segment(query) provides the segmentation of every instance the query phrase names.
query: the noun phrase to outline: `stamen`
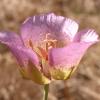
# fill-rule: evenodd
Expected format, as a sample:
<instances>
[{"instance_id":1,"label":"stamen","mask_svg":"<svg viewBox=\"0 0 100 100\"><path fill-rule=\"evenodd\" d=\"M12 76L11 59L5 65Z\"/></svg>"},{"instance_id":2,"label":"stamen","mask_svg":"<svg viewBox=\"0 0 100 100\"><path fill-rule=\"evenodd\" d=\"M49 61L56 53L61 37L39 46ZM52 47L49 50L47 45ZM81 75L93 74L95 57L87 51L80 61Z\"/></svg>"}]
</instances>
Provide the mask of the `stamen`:
<instances>
[{"instance_id":1,"label":"stamen","mask_svg":"<svg viewBox=\"0 0 100 100\"><path fill-rule=\"evenodd\" d=\"M32 40L30 39L27 44L28 44L27 48L28 47L35 51L39 57L45 58L46 59L47 57L47 53L40 47L34 46Z\"/></svg>"},{"instance_id":2,"label":"stamen","mask_svg":"<svg viewBox=\"0 0 100 100\"><path fill-rule=\"evenodd\" d=\"M34 48L33 45L32 40L29 40L29 46L33 49Z\"/></svg>"},{"instance_id":3,"label":"stamen","mask_svg":"<svg viewBox=\"0 0 100 100\"><path fill-rule=\"evenodd\" d=\"M48 50L49 49L57 46L56 45L57 40L53 39L49 39L50 33L46 34L46 39L44 41L46 46L45 47L47 52Z\"/></svg>"},{"instance_id":4,"label":"stamen","mask_svg":"<svg viewBox=\"0 0 100 100\"><path fill-rule=\"evenodd\" d=\"M25 44L27 46L25 47L32 48L33 50L33 45L32 40L27 40Z\"/></svg>"},{"instance_id":5,"label":"stamen","mask_svg":"<svg viewBox=\"0 0 100 100\"><path fill-rule=\"evenodd\" d=\"M41 46L40 44L40 46L35 44L34 45L31 39L26 42L26 46L29 48L30 48L36 52L39 57L43 57L42 58L47 60L48 59L47 55L48 57L48 50L54 47L56 47L57 43L57 40L55 39L50 39L50 33L46 34L45 40L41 41L43 42ZM46 46L42 47L42 45L44 45Z\"/></svg>"}]
</instances>

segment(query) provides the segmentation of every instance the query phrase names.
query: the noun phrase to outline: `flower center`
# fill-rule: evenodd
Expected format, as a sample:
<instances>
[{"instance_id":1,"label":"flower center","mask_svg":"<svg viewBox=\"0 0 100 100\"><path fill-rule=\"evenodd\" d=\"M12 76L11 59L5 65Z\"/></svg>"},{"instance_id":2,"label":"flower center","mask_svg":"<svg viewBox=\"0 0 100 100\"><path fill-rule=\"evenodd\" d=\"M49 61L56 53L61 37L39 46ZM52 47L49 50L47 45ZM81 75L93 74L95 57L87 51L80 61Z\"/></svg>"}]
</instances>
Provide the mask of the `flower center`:
<instances>
[{"instance_id":1,"label":"flower center","mask_svg":"<svg viewBox=\"0 0 100 100\"><path fill-rule=\"evenodd\" d=\"M44 58L46 60L48 60L48 50L52 48L56 48L57 46L57 40L55 39L51 39L50 37L50 33L47 33L44 40L43 41L42 40L40 44L38 43L37 45L33 43L31 39L26 42L26 46L29 48L30 48L36 52L38 56Z\"/></svg>"},{"instance_id":2,"label":"flower center","mask_svg":"<svg viewBox=\"0 0 100 100\"><path fill-rule=\"evenodd\" d=\"M27 47L32 49L38 56L40 61L41 71L43 71L46 76L49 77L50 77L50 75L48 67L49 66L48 61L48 53L49 49L54 48L56 48L57 44L57 40L55 39L51 39L50 37L50 33L47 33L44 40L41 41L36 44L34 44L34 43L31 39L26 42L26 45Z\"/></svg>"},{"instance_id":3,"label":"flower center","mask_svg":"<svg viewBox=\"0 0 100 100\"><path fill-rule=\"evenodd\" d=\"M48 33L46 34L46 38L43 42L45 43L45 50L48 52L49 49L54 48L56 47L57 41L56 39L49 39L50 33Z\"/></svg>"}]
</instances>

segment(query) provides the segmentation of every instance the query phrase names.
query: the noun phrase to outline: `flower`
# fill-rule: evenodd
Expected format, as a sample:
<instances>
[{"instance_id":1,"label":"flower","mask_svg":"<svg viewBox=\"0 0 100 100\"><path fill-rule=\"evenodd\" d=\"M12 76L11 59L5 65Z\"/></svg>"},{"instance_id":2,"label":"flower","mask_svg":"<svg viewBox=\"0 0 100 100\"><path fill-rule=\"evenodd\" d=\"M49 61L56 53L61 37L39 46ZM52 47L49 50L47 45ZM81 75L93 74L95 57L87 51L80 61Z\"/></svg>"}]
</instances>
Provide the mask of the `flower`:
<instances>
[{"instance_id":1,"label":"flower","mask_svg":"<svg viewBox=\"0 0 100 100\"><path fill-rule=\"evenodd\" d=\"M60 16L56 16L55 14L51 13L47 14L43 14L31 17L25 20L21 27L20 32L22 34L18 35L12 32L0 32L0 42L6 45L11 51L16 58L20 66L19 65L19 69L24 78L32 80L37 83L40 84L48 84L52 81L50 80L65 80L69 78L71 74L75 71L81 59L88 48L92 45L98 41L98 36L94 30L92 29L83 30L83 31L77 33L78 29L78 25L74 20Z\"/></svg>"}]
</instances>

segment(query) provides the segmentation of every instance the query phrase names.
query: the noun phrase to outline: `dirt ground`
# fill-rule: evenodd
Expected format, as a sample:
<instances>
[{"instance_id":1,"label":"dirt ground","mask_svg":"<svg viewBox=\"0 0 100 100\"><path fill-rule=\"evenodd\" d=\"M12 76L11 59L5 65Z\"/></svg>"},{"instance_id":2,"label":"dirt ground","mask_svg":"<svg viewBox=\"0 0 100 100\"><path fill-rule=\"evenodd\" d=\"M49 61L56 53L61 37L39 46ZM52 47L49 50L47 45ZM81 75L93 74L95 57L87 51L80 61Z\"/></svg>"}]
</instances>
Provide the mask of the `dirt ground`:
<instances>
[{"instance_id":1,"label":"dirt ground","mask_svg":"<svg viewBox=\"0 0 100 100\"><path fill-rule=\"evenodd\" d=\"M29 16L30 16L41 13L52 12L56 13L56 14L65 16L74 19L80 24L80 28L79 30L86 28L94 28L99 35L100 37L100 0L47 0L0 0L0 31L4 30L7 31L14 31L18 33L19 33L19 29L22 22ZM100 42L90 48L85 55L81 61L81 62L77 71L73 76L72 78L66 81L56 81L51 83L50 85L49 100L100 100ZM40 86L36 84L31 81L23 80L17 68L18 66L14 58L7 48L5 46L1 45L0 46L0 100L42 100L42 86Z\"/></svg>"}]
</instances>

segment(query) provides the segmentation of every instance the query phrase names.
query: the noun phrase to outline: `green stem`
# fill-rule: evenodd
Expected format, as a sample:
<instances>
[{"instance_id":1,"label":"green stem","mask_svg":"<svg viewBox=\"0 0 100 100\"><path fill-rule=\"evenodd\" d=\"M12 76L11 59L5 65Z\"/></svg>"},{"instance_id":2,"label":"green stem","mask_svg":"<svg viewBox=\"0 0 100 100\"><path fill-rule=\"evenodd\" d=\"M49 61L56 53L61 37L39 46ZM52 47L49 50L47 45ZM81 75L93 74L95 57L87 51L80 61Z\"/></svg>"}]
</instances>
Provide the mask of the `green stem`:
<instances>
[{"instance_id":1,"label":"green stem","mask_svg":"<svg viewBox=\"0 0 100 100\"><path fill-rule=\"evenodd\" d=\"M49 88L49 84L45 84L47 85L44 85L44 89L43 100L48 100L48 94Z\"/></svg>"}]
</instances>

